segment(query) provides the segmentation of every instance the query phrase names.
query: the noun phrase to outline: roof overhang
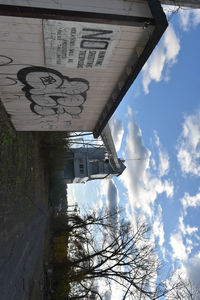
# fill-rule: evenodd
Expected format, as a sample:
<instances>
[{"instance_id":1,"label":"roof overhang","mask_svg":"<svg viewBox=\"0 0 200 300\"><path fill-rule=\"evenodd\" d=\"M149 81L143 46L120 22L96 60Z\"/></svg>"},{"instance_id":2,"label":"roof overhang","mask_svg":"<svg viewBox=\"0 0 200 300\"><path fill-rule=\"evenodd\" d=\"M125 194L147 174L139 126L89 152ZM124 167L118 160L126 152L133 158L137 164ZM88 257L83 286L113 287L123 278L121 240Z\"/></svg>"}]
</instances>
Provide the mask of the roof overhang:
<instances>
[{"instance_id":1,"label":"roof overhang","mask_svg":"<svg viewBox=\"0 0 200 300\"><path fill-rule=\"evenodd\" d=\"M6 63L0 64L1 82L2 90L0 86L1 97L14 125L17 130L87 131L92 131L95 137L99 136L128 90L154 49L168 25L165 15L158 0L146 0L131 1L115 0L99 1L81 0L55 1L63 5L52 6L53 1L37 1L15 0L16 6L12 5L13 0L7 0L7 5L3 5L4 1L0 0L0 21L1 25L0 42L0 58L8 58ZM66 59L66 55L58 62L57 50L58 46L58 33L61 27L64 32L66 43L61 45L62 49L71 43L69 39L69 33L74 27L77 34L76 40L85 52L84 63L80 66L79 61L81 50L75 45L75 61L70 64ZM39 102L47 89L47 85L54 83L60 82L52 94L48 91L46 95L51 98L46 102L46 98ZM37 85L36 74L44 86L40 96L38 90L32 95L32 89ZM90 7L95 1L99 6L98 11ZM78 85L79 92L72 90L70 84ZM101 58L103 52L103 62L99 63L97 59ZM96 50L92 48L91 41L96 45ZM34 34L35 29L34 42L31 38L31 34ZM93 55L93 60L91 65L91 59L90 55ZM20 3L27 3L26 7ZM63 95L57 97L62 91ZM116 2L116 8L112 6ZM48 79L46 73L50 74ZM71 107L69 101L73 102ZM76 6L79 1L80 6Z\"/></svg>"},{"instance_id":2,"label":"roof overhang","mask_svg":"<svg viewBox=\"0 0 200 300\"><path fill-rule=\"evenodd\" d=\"M118 84L114 92L116 97L113 96L105 107L102 113L94 130L94 138L99 136L111 117L122 100L128 90L134 81L144 65L155 48L166 29L168 25L166 18L159 1L155 0L147 0L150 9L152 14L153 19L150 19L148 23L143 23L143 28L148 27L151 23L154 27L154 29L149 37L149 39L146 44L146 45L136 61L132 65L131 60L128 68L129 72L123 72L121 79Z\"/></svg>"}]
</instances>

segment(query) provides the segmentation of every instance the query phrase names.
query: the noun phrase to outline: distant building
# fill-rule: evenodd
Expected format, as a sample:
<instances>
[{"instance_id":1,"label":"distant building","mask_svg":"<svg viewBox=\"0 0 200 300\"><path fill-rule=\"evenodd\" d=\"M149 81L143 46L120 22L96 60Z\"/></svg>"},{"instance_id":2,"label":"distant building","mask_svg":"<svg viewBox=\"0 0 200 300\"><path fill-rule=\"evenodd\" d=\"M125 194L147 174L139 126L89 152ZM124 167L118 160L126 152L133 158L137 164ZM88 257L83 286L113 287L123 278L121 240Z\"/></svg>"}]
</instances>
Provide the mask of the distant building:
<instances>
[{"instance_id":1,"label":"distant building","mask_svg":"<svg viewBox=\"0 0 200 300\"><path fill-rule=\"evenodd\" d=\"M110 179L114 176L118 176L121 175L125 168L124 161L118 158L117 155L114 143L109 126L108 124L104 129L101 135L104 147L94 148L90 147L88 148L84 147L76 148L71 148L67 150L66 156L67 158L65 166L57 170L55 176L58 178L64 179L66 183L84 183L91 180L100 179Z\"/></svg>"},{"instance_id":2,"label":"distant building","mask_svg":"<svg viewBox=\"0 0 200 300\"><path fill-rule=\"evenodd\" d=\"M64 170L62 175L64 178L66 183L84 183L91 180L100 179L110 179L114 176L118 176L124 171L125 167L122 160L118 159L118 166L114 166L109 158L106 158L106 148L100 148L96 149L90 148L86 148L82 147L82 148L71 149L70 158Z\"/></svg>"}]
</instances>

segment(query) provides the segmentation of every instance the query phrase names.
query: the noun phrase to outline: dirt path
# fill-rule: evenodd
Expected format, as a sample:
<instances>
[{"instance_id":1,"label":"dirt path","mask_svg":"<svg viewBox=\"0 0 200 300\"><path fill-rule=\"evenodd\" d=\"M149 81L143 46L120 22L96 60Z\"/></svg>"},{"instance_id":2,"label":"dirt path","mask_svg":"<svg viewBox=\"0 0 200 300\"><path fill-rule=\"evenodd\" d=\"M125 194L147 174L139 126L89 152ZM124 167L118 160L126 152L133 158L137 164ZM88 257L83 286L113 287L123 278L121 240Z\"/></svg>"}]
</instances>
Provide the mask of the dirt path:
<instances>
[{"instance_id":1,"label":"dirt path","mask_svg":"<svg viewBox=\"0 0 200 300\"><path fill-rule=\"evenodd\" d=\"M8 300L23 300L34 299L30 295L35 282L41 279L35 275L43 270L38 270L38 263L42 269L42 266L45 231L47 225L49 214L47 203L47 187L45 178L43 161L41 158L39 148L39 135L36 133L15 132L4 109L0 102L0 283L1 299ZM36 299L42 299L42 290L40 294Z\"/></svg>"}]
</instances>

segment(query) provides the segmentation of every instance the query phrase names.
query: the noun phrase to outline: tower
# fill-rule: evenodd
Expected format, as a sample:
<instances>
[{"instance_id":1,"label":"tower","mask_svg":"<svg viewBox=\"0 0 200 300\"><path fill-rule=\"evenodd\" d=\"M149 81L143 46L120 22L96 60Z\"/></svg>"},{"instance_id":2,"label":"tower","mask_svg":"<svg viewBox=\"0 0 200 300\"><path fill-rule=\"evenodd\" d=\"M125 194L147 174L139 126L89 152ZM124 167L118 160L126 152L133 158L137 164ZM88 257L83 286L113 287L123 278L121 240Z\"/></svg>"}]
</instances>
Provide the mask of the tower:
<instances>
[{"instance_id":1,"label":"tower","mask_svg":"<svg viewBox=\"0 0 200 300\"><path fill-rule=\"evenodd\" d=\"M119 164L115 168L112 163L112 157L106 157L107 152L105 147L99 148L98 149L79 147L81 148L77 148L71 149L70 158L64 169L64 178L66 183L84 183L91 180L100 179L110 179L114 176L118 176L124 171L125 167L122 160L118 159Z\"/></svg>"}]
</instances>

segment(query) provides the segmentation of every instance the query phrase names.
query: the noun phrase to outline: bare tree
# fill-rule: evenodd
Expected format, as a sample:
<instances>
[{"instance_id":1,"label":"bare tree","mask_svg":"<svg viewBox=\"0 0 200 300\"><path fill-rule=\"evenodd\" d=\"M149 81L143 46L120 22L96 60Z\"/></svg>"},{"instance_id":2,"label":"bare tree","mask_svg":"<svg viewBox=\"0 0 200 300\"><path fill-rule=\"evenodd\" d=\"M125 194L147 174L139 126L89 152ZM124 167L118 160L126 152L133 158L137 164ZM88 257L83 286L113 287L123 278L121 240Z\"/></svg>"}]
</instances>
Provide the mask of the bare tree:
<instances>
[{"instance_id":1,"label":"bare tree","mask_svg":"<svg viewBox=\"0 0 200 300\"><path fill-rule=\"evenodd\" d=\"M184 280L180 277L175 280L173 274L166 279L162 275L162 266L150 237L150 227L146 224L138 220L134 225L124 219L121 210L119 215L117 210L111 213L107 210L103 210L98 214L94 212L86 214L83 216L71 216L61 220L63 226L67 225L67 233L68 249L62 261L56 262L56 270L66 282L68 293L66 298L71 300L80 299L102 300L106 299L106 292L111 295L114 286L119 288L122 294L121 297L124 300L145 300L150 299L154 300L164 297L168 300L196 300L200 299L200 291L190 282ZM107 287L104 292L99 288L102 285ZM62 234L65 232L61 230Z\"/></svg>"},{"instance_id":2,"label":"bare tree","mask_svg":"<svg viewBox=\"0 0 200 300\"><path fill-rule=\"evenodd\" d=\"M94 211L90 213L86 213L85 215L81 216L80 215L71 213L67 215L59 215L54 221L54 233L60 233L69 232L73 233L78 230L85 228L87 231L91 229L91 226L98 226L98 225L102 226L107 227L107 226L112 227L111 222L111 220L116 218L116 217L120 212L119 208L117 211L111 212L104 210L99 211L98 214Z\"/></svg>"},{"instance_id":3,"label":"bare tree","mask_svg":"<svg viewBox=\"0 0 200 300\"><path fill-rule=\"evenodd\" d=\"M173 284L169 282L168 284L170 288L170 290L166 298L168 300L199 300L200 298L200 290L189 278L185 279L184 279L179 275L177 279L176 280L177 284L173 287Z\"/></svg>"},{"instance_id":4,"label":"bare tree","mask_svg":"<svg viewBox=\"0 0 200 300\"><path fill-rule=\"evenodd\" d=\"M84 242L81 240L82 248L77 247L71 256L69 254L67 263L68 271L68 277L72 285L78 285L80 294L82 292L82 300L84 294L87 290L91 290L90 282L97 282L101 279L109 288L114 284L120 287L123 294L123 299L158 299L168 292L166 287L163 281L159 282L155 279L161 266L154 248L149 239L149 226L143 223L139 222L133 227L130 223L122 219L118 220L118 212L109 217L109 211L104 214L97 215L91 215L84 218L84 226L80 227L76 225L72 226L73 229L71 233L73 243L73 235L78 229L79 235L84 236ZM97 290L96 295L99 299L103 299ZM72 294L69 299L74 299ZM93 295L95 294L93 290Z\"/></svg>"}]
</instances>

